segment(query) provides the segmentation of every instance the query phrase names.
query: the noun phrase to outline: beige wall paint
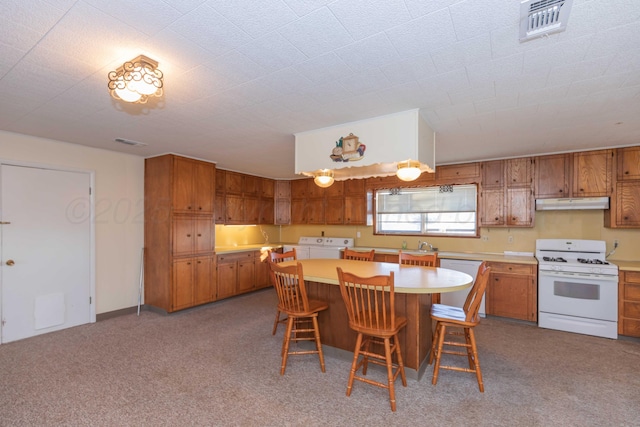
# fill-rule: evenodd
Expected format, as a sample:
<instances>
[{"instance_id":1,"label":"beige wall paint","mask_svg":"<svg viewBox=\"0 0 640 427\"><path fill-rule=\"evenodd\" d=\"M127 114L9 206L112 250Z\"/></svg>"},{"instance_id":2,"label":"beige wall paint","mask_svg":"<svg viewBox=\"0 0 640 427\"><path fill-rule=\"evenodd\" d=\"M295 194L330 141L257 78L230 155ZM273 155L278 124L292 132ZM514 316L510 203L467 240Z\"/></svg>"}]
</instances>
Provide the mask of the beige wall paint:
<instances>
[{"instance_id":1,"label":"beige wall paint","mask_svg":"<svg viewBox=\"0 0 640 427\"><path fill-rule=\"evenodd\" d=\"M0 158L4 161L13 161L38 164L51 167L77 169L95 172L95 186L94 190L95 206L96 303L96 314L112 311L137 305L140 267L140 256L143 245L144 225L144 157L131 155L12 133L0 131Z\"/></svg>"},{"instance_id":2,"label":"beige wall paint","mask_svg":"<svg viewBox=\"0 0 640 427\"><path fill-rule=\"evenodd\" d=\"M216 247L229 246L254 245L269 243L276 243L280 242L279 227L271 225L215 225Z\"/></svg>"},{"instance_id":3,"label":"beige wall paint","mask_svg":"<svg viewBox=\"0 0 640 427\"><path fill-rule=\"evenodd\" d=\"M426 240L441 251L502 253L504 251L535 252L535 240L541 238L560 238L606 240L607 251L612 251L615 238L619 241L619 247L609 259L614 260L629 260L640 261L640 229L626 230L604 228L604 211L600 210L591 211L541 211L535 213L535 228L481 228L481 235L487 239L477 238L430 237L406 236L373 236L373 227L361 226L281 226L281 242L296 242L300 236L320 236L324 230L326 236L355 238L355 246L401 249L403 241L406 241L409 249L417 249L419 240ZM357 238L357 232L361 232L361 237ZM509 236L512 236L512 243L509 243Z\"/></svg>"}]
</instances>

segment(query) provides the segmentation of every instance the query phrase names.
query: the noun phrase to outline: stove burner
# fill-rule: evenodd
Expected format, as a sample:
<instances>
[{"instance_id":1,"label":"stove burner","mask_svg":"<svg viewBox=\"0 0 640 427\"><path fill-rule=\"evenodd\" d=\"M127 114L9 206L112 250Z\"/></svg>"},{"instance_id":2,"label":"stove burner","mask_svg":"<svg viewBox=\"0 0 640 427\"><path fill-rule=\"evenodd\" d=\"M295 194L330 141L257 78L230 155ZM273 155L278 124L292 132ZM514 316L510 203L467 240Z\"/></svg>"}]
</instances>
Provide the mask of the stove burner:
<instances>
[{"instance_id":1,"label":"stove burner","mask_svg":"<svg viewBox=\"0 0 640 427\"><path fill-rule=\"evenodd\" d=\"M561 257L543 257L543 260L549 262L567 262L567 260Z\"/></svg>"},{"instance_id":2,"label":"stove burner","mask_svg":"<svg viewBox=\"0 0 640 427\"><path fill-rule=\"evenodd\" d=\"M596 264L605 265L609 265L609 263L605 261L602 261L598 259L588 259L578 258L577 261L581 263L590 264Z\"/></svg>"}]
</instances>

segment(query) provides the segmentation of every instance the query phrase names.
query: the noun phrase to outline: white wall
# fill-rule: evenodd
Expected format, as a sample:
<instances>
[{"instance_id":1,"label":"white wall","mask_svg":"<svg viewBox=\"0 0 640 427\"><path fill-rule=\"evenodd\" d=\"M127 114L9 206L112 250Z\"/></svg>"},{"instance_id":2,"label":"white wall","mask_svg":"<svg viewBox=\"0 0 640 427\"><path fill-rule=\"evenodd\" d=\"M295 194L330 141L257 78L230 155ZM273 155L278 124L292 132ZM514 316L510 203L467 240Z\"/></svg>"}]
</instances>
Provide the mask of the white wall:
<instances>
[{"instance_id":1,"label":"white wall","mask_svg":"<svg viewBox=\"0 0 640 427\"><path fill-rule=\"evenodd\" d=\"M96 283L96 314L137 306L140 265L140 255L144 240L144 157L125 154L46 139L0 131L0 158L4 161L14 161L36 163L45 166L63 167L93 171L95 175L94 197L95 201Z\"/></svg>"}]
</instances>

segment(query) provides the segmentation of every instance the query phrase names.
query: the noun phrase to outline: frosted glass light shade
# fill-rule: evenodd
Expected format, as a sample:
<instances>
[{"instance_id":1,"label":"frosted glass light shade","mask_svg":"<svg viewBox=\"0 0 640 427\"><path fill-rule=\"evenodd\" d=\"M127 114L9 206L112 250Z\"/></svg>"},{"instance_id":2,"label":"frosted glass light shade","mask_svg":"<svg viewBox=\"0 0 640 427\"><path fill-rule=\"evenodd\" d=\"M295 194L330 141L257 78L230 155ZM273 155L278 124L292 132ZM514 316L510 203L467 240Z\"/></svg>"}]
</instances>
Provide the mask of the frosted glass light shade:
<instances>
[{"instance_id":1,"label":"frosted glass light shade","mask_svg":"<svg viewBox=\"0 0 640 427\"><path fill-rule=\"evenodd\" d=\"M420 165L417 161L408 160L406 161L398 162L396 175L400 180L407 181L413 181L417 179L421 174Z\"/></svg>"},{"instance_id":2,"label":"frosted glass light shade","mask_svg":"<svg viewBox=\"0 0 640 427\"><path fill-rule=\"evenodd\" d=\"M326 188L331 186L334 182L333 172L331 170L325 169L326 170L321 170L314 178L314 183L320 187L322 188Z\"/></svg>"}]
</instances>

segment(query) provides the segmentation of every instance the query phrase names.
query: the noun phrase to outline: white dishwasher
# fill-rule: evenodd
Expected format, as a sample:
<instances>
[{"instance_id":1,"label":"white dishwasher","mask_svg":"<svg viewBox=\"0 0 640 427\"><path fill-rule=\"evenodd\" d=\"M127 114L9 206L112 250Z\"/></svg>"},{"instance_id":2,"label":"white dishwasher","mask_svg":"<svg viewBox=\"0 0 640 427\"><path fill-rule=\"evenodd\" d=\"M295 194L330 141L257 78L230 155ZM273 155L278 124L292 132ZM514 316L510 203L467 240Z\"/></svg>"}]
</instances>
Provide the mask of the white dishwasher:
<instances>
[{"instance_id":1,"label":"white dishwasher","mask_svg":"<svg viewBox=\"0 0 640 427\"><path fill-rule=\"evenodd\" d=\"M440 267L463 272L470 275L475 282L475 280L481 261L452 259L440 258ZM463 307L470 288L464 290L453 292L447 292L441 293L441 303L452 306ZM479 311L479 314L483 317L485 317L485 296L483 295Z\"/></svg>"}]
</instances>

